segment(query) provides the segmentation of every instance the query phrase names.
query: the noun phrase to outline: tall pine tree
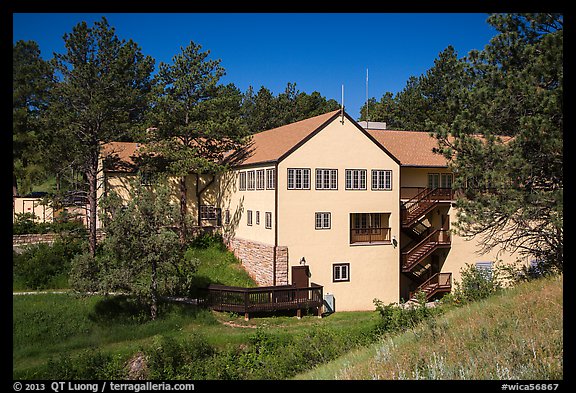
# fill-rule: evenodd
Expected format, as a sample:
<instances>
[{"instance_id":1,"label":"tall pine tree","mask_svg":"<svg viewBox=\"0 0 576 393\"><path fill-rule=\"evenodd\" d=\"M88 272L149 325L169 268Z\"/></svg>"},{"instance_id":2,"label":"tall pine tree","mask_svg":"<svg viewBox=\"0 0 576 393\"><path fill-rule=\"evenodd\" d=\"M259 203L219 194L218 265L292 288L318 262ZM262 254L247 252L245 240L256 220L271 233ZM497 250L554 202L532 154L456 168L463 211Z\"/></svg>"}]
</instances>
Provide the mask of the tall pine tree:
<instances>
[{"instance_id":1,"label":"tall pine tree","mask_svg":"<svg viewBox=\"0 0 576 393\"><path fill-rule=\"evenodd\" d=\"M214 175L226 169L224 158L228 151L240 149L246 142L247 133L240 114L242 103L242 96L238 89L231 85L222 86L217 84L225 72L219 61L209 59L209 51L203 52L201 46L191 41L187 48L181 48L181 52L173 57L172 64L161 63L156 79L157 88L149 119L151 126L146 142L145 152L160 158L166 163L165 169L168 174L178 178L178 191L180 203L179 236L181 244L185 243L189 235L188 202L188 175L196 176L196 195L199 205L206 187L199 184L200 175ZM198 213L198 226L202 222Z\"/></svg>"},{"instance_id":2,"label":"tall pine tree","mask_svg":"<svg viewBox=\"0 0 576 393\"><path fill-rule=\"evenodd\" d=\"M55 55L54 63L56 71L61 75L51 93L46 130L50 133L54 151L65 151L71 161L71 165L82 173L87 182L89 237L90 253L95 256L96 244L96 230L98 177L99 162L101 146L108 142L120 140L143 121L143 114L148 104L148 94L151 88L151 75L154 65L153 58L143 55L137 44L131 40L127 41L118 38L105 17L89 28L85 21L77 24L70 33L64 35L66 51Z\"/></svg>"}]
</instances>

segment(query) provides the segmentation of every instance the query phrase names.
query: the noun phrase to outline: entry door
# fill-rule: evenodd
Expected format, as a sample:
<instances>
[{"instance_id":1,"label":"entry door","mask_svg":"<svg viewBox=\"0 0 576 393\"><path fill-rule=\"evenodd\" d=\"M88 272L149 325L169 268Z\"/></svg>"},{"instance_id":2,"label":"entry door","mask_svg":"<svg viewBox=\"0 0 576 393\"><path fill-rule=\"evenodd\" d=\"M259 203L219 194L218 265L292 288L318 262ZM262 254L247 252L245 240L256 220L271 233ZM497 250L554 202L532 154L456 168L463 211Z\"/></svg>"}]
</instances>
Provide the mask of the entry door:
<instances>
[{"instance_id":1,"label":"entry door","mask_svg":"<svg viewBox=\"0 0 576 393\"><path fill-rule=\"evenodd\" d=\"M297 288L304 288L309 287L309 266L292 266L292 284ZM304 300L308 299L308 290L296 290L295 296L297 300Z\"/></svg>"},{"instance_id":2,"label":"entry door","mask_svg":"<svg viewBox=\"0 0 576 393\"><path fill-rule=\"evenodd\" d=\"M300 288L309 286L309 266L293 266L291 271L292 275L292 285Z\"/></svg>"}]
</instances>

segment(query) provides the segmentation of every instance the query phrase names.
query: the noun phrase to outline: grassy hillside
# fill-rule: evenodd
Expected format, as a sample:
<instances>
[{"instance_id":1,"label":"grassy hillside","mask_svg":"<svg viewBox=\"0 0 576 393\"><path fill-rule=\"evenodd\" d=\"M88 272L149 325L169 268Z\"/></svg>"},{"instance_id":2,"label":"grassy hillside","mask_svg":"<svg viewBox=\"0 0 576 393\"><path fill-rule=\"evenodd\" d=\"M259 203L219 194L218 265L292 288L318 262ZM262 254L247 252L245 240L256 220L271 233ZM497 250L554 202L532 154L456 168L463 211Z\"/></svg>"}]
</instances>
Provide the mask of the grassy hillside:
<instances>
[{"instance_id":1,"label":"grassy hillside","mask_svg":"<svg viewBox=\"0 0 576 393\"><path fill-rule=\"evenodd\" d=\"M520 284L488 299L451 310L402 334L384 337L378 343L352 352L312 371L300 375L295 379L381 379L385 380L406 379L444 380L453 379L495 379L499 380L522 379L544 380L563 379L563 276L558 276Z\"/></svg>"}]
</instances>

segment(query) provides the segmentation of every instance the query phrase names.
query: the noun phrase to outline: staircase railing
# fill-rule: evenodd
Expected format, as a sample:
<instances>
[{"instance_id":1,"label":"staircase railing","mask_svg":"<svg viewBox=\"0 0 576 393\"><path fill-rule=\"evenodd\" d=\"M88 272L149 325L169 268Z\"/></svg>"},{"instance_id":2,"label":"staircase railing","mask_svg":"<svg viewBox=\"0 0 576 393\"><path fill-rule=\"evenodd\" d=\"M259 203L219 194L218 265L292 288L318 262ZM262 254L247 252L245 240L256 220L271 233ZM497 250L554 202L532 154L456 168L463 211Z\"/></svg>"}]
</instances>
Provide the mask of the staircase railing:
<instances>
[{"instance_id":1,"label":"staircase railing","mask_svg":"<svg viewBox=\"0 0 576 393\"><path fill-rule=\"evenodd\" d=\"M436 229L414 246L408 250L401 253L401 258L402 268L406 270L410 270L437 247L437 246L442 245L450 245L451 243L450 235L449 230L443 229ZM434 245L430 249L418 258L410 263L409 262L410 256L414 254L418 251L431 245Z\"/></svg>"},{"instance_id":2,"label":"staircase railing","mask_svg":"<svg viewBox=\"0 0 576 393\"><path fill-rule=\"evenodd\" d=\"M418 211L424 201L428 205L439 202L452 200L454 196L454 191L450 188L425 188L417 194L401 205L401 221L406 224L410 216L414 213Z\"/></svg>"},{"instance_id":3,"label":"staircase railing","mask_svg":"<svg viewBox=\"0 0 576 393\"><path fill-rule=\"evenodd\" d=\"M412 298L418 291L422 291L426 292L427 299L434 295L437 291L450 291L452 286L452 273L436 273L423 283L417 287L415 291L410 292L410 298Z\"/></svg>"}]
</instances>

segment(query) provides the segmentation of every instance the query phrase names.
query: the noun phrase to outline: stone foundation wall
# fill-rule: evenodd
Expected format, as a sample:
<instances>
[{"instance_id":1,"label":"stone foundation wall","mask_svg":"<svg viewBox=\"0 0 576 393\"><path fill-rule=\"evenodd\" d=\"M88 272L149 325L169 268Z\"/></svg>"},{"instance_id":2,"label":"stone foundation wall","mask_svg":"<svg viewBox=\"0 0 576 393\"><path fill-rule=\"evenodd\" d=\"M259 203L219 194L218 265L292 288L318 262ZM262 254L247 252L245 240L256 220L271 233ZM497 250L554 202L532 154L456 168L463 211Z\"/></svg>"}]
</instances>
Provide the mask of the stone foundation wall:
<instances>
[{"instance_id":1,"label":"stone foundation wall","mask_svg":"<svg viewBox=\"0 0 576 393\"><path fill-rule=\"evenodd\" d=\"M259 286L270 286L274 285L274 263L276 268L276 285L283 285L288 284L288 251L287 247L276 247L276 261L274 261L274 246L258 242L237 238L233 238L228 243L228 247L241 262L244 267Z\"/></svg>"},{"instance_id":2,"label":"stone foundation wall","mask_svg":"<svg viewBox=\"0 0 576 393\"><path fill-rule=\"evenodd\" d=\"M13 235L13 245L24 245L40 243L52 243L61 235L57 233L45 233L43 234L31 234ZM101 230L97 230L96 235L97 241L101 241L106 234Z\"/></svg>"}]
</instances>

